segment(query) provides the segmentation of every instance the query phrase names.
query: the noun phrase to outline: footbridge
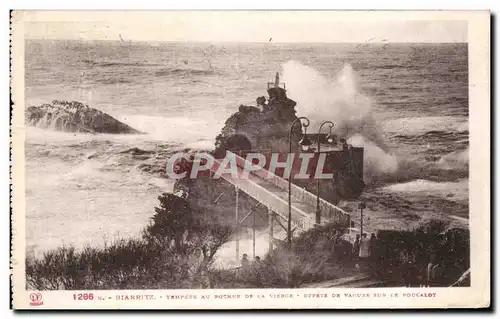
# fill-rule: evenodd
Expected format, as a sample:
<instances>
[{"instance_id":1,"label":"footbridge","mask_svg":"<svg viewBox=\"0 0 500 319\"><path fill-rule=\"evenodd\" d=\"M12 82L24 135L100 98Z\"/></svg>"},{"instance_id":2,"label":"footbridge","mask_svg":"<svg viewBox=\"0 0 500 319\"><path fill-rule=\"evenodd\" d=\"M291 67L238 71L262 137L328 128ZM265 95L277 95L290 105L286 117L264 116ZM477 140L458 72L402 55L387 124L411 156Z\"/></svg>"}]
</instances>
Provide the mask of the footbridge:
<instances>
[{"instance_id":1,"label":"footbridge","mask_svg":"<svg viewBox=\"0 0 500 319\"><path fill-rule=\"evenodd\" d=\"M273 250L275 239L273 231L275 223L281 226L286 234L289 211L289 204L288 200L289 192L289 181L263 168L248 172L248 177L242 177L243 171L245 165L253 165L244 158L230 151L227 151L226 157L233 156L237 165L237 178L230 173L223 173L220 177L235 187L236 193L235 215L237 230L242 223L255 212L240 212L238 202L239 191L241 191L247 194L256 200L261 205L267 207L269 222L269 250ZM290 191L291 195L291 214L292 236L295 236L316 226L315 217L317 199L316 195L300 187L293 183L291 183ZM320 198L321 224L333 222L337 223L346 227L350 227L350 215L340 208ZM215 159L215 163L211 168L212 173L216 172L222 164L222 159ZM239 242L237 238L236 247L236 255L239 259ZM254 256L255 254L255 235L254 237Z\"/></svg>"}]
</instances>

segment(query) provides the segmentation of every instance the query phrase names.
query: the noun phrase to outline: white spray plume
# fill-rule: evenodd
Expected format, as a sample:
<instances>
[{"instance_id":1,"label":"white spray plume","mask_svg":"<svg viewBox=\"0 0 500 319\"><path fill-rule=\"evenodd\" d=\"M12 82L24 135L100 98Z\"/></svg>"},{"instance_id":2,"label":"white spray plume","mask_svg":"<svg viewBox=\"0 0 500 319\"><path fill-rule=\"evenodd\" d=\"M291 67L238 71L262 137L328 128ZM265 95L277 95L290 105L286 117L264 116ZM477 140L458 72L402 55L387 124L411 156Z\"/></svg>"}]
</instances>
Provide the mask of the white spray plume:
<instances>
[{"instance_id":1,"label":"white spray plume","mask_svg":"<svg viewBox=\"0 0 500 319\"><path fill-rule=\"evenodd\" d=\"M357 134L348 139L348 143L356 147L364 147L364 170L365 176L372 177L383 175L389 175L397 173L399 167L397 158L394 155L387 153L376 145L370 142L371 141L366 141L362 135Z\"/></svg>"},{"instance_id":2,"label":"white spray plume","mask_svg":"<svg viewBox=\"0 0 500 319\"><path fill-rule=\"evenodd\" d=\"M330 120L335 124L334 133L341 137L348 139L354 146L365 146L365 175L392 173L397 172L398 164L396 157L389 153L379 126L372 115L372 104L371 99L360 92L356 75L350 64L345 64L335 77L329 79L315 70L296 61L290 61L284 64L284 79L289 97L297 102L297 116L307 116L311 121L309 133L315 133L323 121Z\"/></svg>"}]
</instances>

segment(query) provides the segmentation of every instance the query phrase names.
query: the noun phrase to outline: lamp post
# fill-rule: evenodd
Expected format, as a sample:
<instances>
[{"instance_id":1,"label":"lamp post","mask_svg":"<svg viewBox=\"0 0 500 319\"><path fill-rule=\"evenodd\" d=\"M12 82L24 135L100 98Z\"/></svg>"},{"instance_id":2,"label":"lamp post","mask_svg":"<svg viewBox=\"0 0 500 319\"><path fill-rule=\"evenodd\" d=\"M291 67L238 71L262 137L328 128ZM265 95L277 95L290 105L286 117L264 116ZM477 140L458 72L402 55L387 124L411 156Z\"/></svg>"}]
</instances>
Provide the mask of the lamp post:
<instances>
[{"instance_id":1,"label":"lamp post","mask_svg":"<svg viewBox=\"0 0 500 319\"><path fill-rule=\"evenodd\" d=\"M360 237L362 237L363 233L363 209L367 207L366 206L364 202L360 202L358 205L358 207L360 210Z\"/></svg>"},{"instance_id":2,"label":"lamp post","mask_svg":"<svg viewBox=\"0 0 500 319\"><path fill-rule=\"evenodd\" d=\"M333 126L334 126L333 122L329 121L326 121L321 124L319 128L317 137L318 153L318 159L319 161L320 149L320 136L322 128L325 124L329 124L330 126L330 131L326 138L329 143L333 143L332 130ZM317 194L316 215L316 219L315 221L316 225L320 225L321 221L320 197L320 180L318 177L317 182Z\"/></svg>"},{"instance_id":3,"label":"lamp post","mask_svg":"<svg viewBox=\"0 0 500 319\"><path fill-rule=\"evenodd\" d=\"M301 130L304 126L304 132L300 141L299 140L299 145L301 145L302 150L307 151L312 144L307 135L307 128L310 123L309 119L305 117L299 117L293 121L290 127L289 138L289 154L292 154L292 138L293 128L298 120L301 124ZM291 228L291 220L292 216L291 203L291 190L292 172L292 168L290 169L288 181L289 181L288 194L288 206L289 210L288 215L287 236L288 246L291 248L292 233ZM300 120L305 120L305 123L304 123ZM293 161L292 163L292 167L293 169Z\"/></svg>"}]
</instances>

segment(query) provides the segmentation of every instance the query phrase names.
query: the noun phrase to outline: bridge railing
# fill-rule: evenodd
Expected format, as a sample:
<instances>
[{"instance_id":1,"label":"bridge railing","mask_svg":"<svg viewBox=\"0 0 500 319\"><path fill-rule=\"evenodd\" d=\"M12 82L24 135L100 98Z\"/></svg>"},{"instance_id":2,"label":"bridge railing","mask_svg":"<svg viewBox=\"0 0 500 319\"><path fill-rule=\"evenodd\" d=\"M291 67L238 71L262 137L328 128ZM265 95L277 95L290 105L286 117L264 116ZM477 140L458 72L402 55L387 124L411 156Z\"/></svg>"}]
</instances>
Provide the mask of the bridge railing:
<instances>
[{"instance_id":1,"label":"bridge railing","mask_svg":"<svg viewBox=\"0 0 500 319\"><path fill-rule=\"evenodd\" d=\"M230 175L222 174L222 178L248 194L260 202L270 206L270 208L283 218L283 220L288 220L288 203L282 198L274 194L260 185L248 179L234 178ZM315 223L313 218L308 214L297 208L292 206L292 224L303 231L307 230L313 227ZM214 173L221 164L221 160L215 159L214 165L210 168ZM238 174L242 174L243 167L238 164ZM241 163L242 158L236 155L237 162Z\"/></svg>"},{"instance_id":2,"label":"bridge railing","mask_svg":"<svg viewBox=\"0 0 500 319\"><path fill-rule=\"evenodd\" d=\"M328 221L337 223L346 227L350 227L350 214L335 205L320 198L320 206L322 218L328 220ZM288 191L289 184L287 180L265 169L261 169L250 172L259 177L268 181L279 188ZM293 198L306 203L316 208L317 199L316 195L298 186L292 182L291 187L291 194ZM234 154L238 167L244 168L247 160L236 154L229 151L227 152Z\"/></svg>"}]
</instances>

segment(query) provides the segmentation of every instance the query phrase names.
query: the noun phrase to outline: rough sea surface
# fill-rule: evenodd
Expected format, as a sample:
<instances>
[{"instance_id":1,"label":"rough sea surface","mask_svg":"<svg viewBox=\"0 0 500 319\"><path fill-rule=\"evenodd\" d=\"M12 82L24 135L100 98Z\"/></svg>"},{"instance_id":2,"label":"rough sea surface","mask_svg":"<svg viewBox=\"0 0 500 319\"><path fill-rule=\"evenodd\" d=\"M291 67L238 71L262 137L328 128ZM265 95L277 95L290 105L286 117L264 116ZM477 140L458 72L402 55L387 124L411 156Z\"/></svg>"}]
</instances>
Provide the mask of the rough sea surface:
<instances>
[{"instance_id":1,"label":"rough sea surface","mask_svg":"<svg viewBox=\"0 0 500 319\"><path fill-rule=\"evenodd\" d=\"M466 44L397 44L381 45L237 43L155 43L52 41L26 40L26 106L59 100L75 100L101 110L147 134L143 135L93 135L59 132L27 126L26 149L26 227L29 250L39 252L62 245L100 244L119 238L138 235L153 214L159 193L172 190L173 182L139 168L152 156L128 151L133 148L150 151L160 160L176 150L187 148L210 149L226 118L237 110L240 104L254 105L257 97L266 94L267 82L274 81L276 70L281 72L289 97L297 101L297 115L308 116L316 128L320 120L332 120L337 131L351 132L350 143L365 147L365 178L367 188L363 197L368 206L366 222L375 227L410 227L429 218L449 219L463 228L468 226L468 53ZM352 211L357 203L343 203L343 207Z\"/></svg>"}]
</instances>

